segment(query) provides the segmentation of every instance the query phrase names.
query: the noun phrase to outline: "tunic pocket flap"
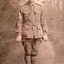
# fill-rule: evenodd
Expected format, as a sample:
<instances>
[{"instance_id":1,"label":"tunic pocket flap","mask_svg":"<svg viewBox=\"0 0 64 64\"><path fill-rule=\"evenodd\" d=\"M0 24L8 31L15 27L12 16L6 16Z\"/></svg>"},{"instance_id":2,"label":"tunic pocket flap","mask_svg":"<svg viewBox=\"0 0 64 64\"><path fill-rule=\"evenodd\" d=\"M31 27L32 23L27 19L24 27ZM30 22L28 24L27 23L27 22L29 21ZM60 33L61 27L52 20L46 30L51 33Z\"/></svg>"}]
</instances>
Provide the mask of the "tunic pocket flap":
<instances>
[{"instance_id":1,"label":"tunic pocket flap","mask_svg":"<svg viewBox=\"0 0 64 64\"><path fill-rule=\"evenodd\" d=\"M38 30L41 30L42 28L39 24L37 27Z\"/></svg>"},{"instance_id":2,"label":"tunic pocket flap","mask_svg":"<svg viewBox=\"0 0 64 64\"><path fill-rule=\"evenodd\" d=\"M40 11L36 11L37 10L33 11L36 13L34 14L40 14Z\"/></svg>"},{"instance_id":3,"label":"tunic pocket flap","mask_svg":"<svg viewBox=\"0 0 64 64\"><path fill-rule=\"evenodd\" d=\"M30 29L30 26L25 25L24 24L23 29L26 30Z\"/></svg>"},{"instance_id":4,"label":"tunic pocket flap","mask_svg":"<svg viewBox=\"0 0 64 64\"><path fill-rule=\"evenodd\" d=\"M28 11L24 11L23 13L28 15L29 14L31 13Z\"/></svg>"}]
</instances>

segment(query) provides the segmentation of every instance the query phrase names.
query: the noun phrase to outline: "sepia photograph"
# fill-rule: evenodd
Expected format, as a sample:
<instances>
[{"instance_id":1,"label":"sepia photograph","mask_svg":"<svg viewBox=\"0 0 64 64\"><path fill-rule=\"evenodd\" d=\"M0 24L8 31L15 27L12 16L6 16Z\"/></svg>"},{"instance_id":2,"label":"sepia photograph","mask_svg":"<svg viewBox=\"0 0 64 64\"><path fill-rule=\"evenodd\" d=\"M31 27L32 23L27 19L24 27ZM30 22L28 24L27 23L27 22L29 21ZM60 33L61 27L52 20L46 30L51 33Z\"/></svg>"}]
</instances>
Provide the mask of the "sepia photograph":
<instances>
[{"instance_id":1,"label":"sepia photograph","mask_svg":"<svg viewBox=\"0 0 64 64\"><path fill-rule=\"evenodd\" d=\"M0 64L64 64L64 0L0 0Z\"/></svg>"}]
</instances>

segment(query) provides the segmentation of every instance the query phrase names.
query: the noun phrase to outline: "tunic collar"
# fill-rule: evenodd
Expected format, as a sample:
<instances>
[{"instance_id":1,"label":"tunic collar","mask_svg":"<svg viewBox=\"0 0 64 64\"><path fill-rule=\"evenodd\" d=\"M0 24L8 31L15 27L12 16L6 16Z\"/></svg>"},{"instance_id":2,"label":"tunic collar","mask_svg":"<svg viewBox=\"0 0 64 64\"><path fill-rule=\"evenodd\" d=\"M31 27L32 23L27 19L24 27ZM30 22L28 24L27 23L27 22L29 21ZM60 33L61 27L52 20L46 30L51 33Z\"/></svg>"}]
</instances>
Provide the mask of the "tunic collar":
<instances>
[{"instance_id":1,"label":"tunic collar","mask_svg":"<svg viewBox=\"0 0 64 64\"><path fill-rule=\"evenodd\" d=\"M31 3L28 2L27 4L31 7L32 5L34 7L35 6L35 2Z\"/></svg>"}]
</instances>

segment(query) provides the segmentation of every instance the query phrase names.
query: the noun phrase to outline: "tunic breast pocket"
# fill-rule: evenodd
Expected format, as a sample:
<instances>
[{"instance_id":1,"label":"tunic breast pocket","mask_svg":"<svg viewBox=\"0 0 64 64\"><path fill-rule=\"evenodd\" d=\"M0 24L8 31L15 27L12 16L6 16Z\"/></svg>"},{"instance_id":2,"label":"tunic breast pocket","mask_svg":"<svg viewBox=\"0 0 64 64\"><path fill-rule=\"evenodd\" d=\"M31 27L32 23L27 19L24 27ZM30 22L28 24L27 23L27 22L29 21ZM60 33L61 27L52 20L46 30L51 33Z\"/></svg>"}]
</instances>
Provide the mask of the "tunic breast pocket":
<instances>
[{"instance_id":1,"label":"tunic breast pocket","mask_svg":"<svg viewBox=\"0 0 64 64\"><path fill-rule=\"evenodd\" d=\"M30 18L30 12L24 12L24 18L25 20L29 20Z\"/></svg>"},{"instance_id":2,"label":"tunic breast pocket","mask_svg":"<svg viewBox=\"0 0 64 64\"><path fill-rule=\"evenodd\" d=\"M40 21L40 12L35 12L35 15L36 21Z\"/></svg>"}]
</instances>

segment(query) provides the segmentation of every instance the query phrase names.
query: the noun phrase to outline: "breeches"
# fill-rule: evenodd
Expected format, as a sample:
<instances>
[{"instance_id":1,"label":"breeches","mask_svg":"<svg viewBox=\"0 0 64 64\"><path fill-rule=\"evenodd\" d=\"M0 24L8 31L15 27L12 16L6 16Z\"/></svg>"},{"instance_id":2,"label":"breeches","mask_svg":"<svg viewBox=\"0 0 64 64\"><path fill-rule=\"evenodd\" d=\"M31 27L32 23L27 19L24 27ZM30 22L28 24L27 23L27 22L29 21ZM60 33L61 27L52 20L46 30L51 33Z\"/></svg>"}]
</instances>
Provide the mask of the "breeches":
<instances>
[{"instance_id":1,"label":"breeches","mask_svg":"<svg viewBox=\"0 0 64 64\"><path fill-rule=\"evenodd\" d=\"M25 51L25 55L28 56L26 55L30 55L34 56L38 54L38 49L40 45L41 41L42 43L42 38L35 39L31 39L27 38L29 39L25 39L25 41L23 41L23 43Z\"/></svg>"}]
</instances>

